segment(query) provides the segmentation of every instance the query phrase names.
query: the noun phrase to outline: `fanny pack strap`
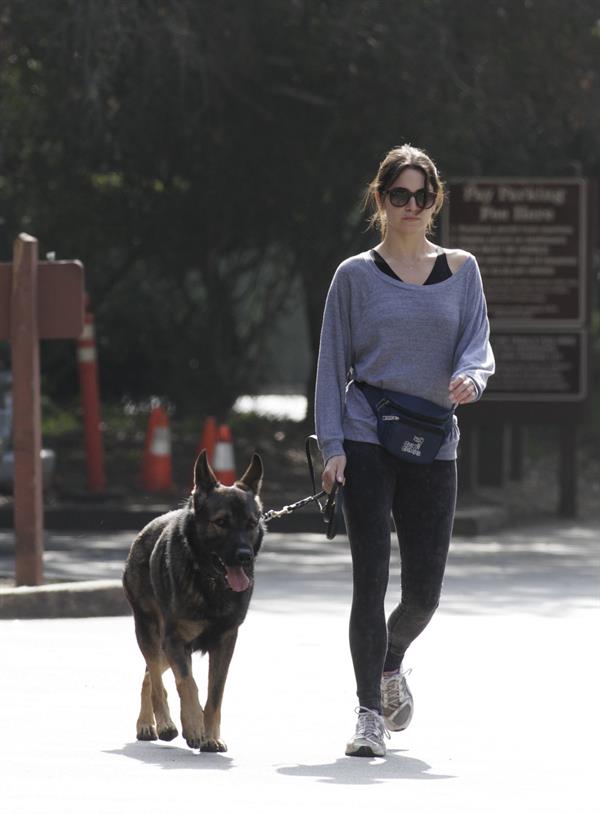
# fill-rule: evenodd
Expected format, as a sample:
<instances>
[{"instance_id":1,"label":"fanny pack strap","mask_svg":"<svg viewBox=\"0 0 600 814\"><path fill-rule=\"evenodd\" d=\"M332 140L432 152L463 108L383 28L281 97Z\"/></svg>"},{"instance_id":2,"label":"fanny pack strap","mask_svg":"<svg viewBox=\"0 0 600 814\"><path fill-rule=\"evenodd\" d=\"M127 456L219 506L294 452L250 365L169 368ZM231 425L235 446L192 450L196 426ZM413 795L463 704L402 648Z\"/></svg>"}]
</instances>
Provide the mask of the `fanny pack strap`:
<instances>
[{"instance_id":1,"label":"fanny pack strap","mask_svg":"<svg viewBox=\"0 0 600 814\"><path fill-rule=\"evenodd\" d=\"M377 394L381 392L380 390L362 381L354 380L355 386L359 388L366 398L372 410L376 412L381 401L385 400L385 397L381 397Z\"/></svg>"},{"instance_id":2,"label":"fanny pack strap","mask_svg":"<svg viewBox=\"0 0 600 814\"><path fill-rule=\"evenodd\" d=\"M384 403L389 401L388 392L394 392L385 390L358 380L354 379L353 382L363 393L373 411L377 413L380 406ZM456 409L457 405L453 404L452 408L448 411L446 416L443 420L443 424L448 425ZM397 399L399 406L414 412L414 408L410 408L403 406L401 398L403 394L397 393ZM421 416L424 420L437 420L432 416L428 416L422 413ZM439 407L432 402L432 406Z\"/></svg>"}]
</instances>

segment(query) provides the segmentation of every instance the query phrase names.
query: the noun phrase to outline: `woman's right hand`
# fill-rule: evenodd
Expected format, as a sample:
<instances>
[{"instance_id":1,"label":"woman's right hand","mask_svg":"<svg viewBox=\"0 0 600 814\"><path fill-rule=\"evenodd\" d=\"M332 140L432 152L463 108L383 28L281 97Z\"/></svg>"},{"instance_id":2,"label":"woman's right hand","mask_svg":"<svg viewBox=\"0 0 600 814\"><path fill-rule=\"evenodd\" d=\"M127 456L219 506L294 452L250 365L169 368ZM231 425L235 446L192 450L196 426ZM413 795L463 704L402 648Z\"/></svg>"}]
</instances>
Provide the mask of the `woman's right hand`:
<instances>
[{"instance_id":1,"label":"woman's right hand","mask_svg":"<svg viewBox=\"0 0 600 814\"><path fill-rule=\"evenodd\" d=\"M332 490L335 482L343 484L345 479L344 474L346 463L346 455L335 455L328 459L322 475L322 485L324 490L329 494Z\"/></svg>"}]
</instances>

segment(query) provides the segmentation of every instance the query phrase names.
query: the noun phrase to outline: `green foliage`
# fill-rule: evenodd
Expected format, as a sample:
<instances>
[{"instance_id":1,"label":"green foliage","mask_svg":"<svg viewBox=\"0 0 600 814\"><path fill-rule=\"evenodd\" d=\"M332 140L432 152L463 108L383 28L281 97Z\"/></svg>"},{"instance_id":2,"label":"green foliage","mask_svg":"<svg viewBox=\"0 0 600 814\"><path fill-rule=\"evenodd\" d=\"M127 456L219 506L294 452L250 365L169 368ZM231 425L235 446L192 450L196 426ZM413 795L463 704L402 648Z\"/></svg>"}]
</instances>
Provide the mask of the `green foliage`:
<instances>
[{"instance_id":1,"label":"green foliage","mask_svg":"<svg viewBox=\"0 0 600 814\"><path fill-rule=\"evenodd\" d=\"M81 432L81 423L78 417L78 412L77 405L72 404L68 406L60 405L47 397L42 397L42 433L44 440L52 437Z\"/></svg>"}]
</instances>

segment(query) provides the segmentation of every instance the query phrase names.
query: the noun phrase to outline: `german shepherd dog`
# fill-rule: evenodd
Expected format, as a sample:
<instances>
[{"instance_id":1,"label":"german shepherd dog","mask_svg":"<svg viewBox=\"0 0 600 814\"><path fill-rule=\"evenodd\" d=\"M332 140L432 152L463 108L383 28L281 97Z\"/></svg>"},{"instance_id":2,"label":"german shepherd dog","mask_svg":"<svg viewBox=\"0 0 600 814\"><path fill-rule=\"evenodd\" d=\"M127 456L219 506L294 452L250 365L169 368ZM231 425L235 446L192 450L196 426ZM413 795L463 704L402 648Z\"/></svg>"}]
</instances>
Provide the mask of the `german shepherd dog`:
<instances>
[{"instance_id":1,"label":"german shepherd dog","mask_svg":"<svg viewBox=\"0 0 600 814\"><path fill-rule=\"evenodd\" d=\"M154 519L139 533L130 550L123 576L125 594L133 611L137 641L147 664L141 691L141 707L137 725L137 739L171 741L179 733L170 716L162 675L169 666L173 671L180 700L182 733L190 748L210 752L222 752L228 750L220 735L221 706L226 679L239 628L247 613L253 588L254 560L260 548L264 532L259 495L263 472L261 459L256 453L244 475L231 487L223 486L217 481L203 449L195 463L193 491L184 506ZM205 709L200 705L197 686L192 673L191 655L198 650L209 654L208 689Z\"/></svg>"}]
</instances>

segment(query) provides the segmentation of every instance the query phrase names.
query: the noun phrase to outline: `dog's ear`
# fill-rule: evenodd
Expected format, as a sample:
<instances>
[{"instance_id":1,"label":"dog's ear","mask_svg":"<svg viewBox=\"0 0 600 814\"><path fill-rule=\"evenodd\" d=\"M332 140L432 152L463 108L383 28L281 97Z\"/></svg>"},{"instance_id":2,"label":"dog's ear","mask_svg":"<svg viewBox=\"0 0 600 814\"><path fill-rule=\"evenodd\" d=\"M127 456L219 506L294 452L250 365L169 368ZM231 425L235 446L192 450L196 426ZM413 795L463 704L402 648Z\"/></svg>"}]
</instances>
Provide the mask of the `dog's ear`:
<instances>
[{"instance_id":1,"label":"dog's ear","mask_svg":"<svg viewBox=\"0 0 600 814\"><path fill-rule=\"evenodd\" d=\"M258 495L262 484L263 472L263 467L261 457L256 453L254 453L251 462L243 476L237 481L237 485L250 490L256 495Z\"/></svg>"},{"instance_id":2,"label":"dog's ear","mask_svg":"<svg viewBox=\"0 0 600 814\"><path fill-rule=\"evenodd\" d=\"M200 493L207 494L214 490L220 484L208 462L206 450L204 448L200 453L195 463L194 470L194 478L193 493Z\"/></svg>"}]
</instances>

